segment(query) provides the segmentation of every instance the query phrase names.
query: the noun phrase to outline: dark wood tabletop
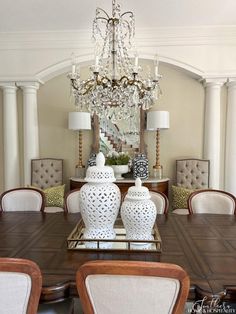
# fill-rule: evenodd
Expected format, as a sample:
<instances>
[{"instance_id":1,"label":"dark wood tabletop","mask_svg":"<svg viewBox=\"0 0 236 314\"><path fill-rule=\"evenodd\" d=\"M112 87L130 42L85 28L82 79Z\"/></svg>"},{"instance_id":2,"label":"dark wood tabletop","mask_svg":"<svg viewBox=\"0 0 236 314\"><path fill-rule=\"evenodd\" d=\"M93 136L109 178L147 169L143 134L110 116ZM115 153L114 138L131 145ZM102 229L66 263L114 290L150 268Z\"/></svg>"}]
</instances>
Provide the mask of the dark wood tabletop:
<instances>
[{"instance_id":1,"label":"dark wood tabletop","mask_svg":"<svg viewBox=\"0 0 236 314\"><path fill-rule=\"evenodd\" d=\"M198 299L203 296L223 298L232 301L236 301L236 217L229 215L212 215L206 214L186 216L176 215L158 215L157 220L158 227L162 240L162 254L150 253L123 253L82 251L68 251L66 240L80 218L80 214L70 214L58 213L50 214L18 212L0 213L0 257L15 257L31 259L39 265L43 276L43 286L41 298L41 302L56 301L72 296L78 296L75 284L75 274L78 267L86 261L97 259L128 259L175 263L183 267L190 276L191 284L189 295L189 300Z\"/></svg>"}]
</instances>

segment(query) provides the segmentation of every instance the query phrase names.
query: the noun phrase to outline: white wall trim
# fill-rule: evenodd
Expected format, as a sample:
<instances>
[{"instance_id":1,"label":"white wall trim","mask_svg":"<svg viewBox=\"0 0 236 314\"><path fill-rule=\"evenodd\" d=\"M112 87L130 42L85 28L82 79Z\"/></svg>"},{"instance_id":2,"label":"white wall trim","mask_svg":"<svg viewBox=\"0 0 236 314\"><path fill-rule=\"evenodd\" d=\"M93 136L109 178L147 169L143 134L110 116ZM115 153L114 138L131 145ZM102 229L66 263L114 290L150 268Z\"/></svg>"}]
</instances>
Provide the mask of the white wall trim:
<instances>
[{"instance_id":1,"label":"white wall trim","mask_svg":"<svg viewBox=\"0 0 236 314\"><path fill-rule=\"evenodd\" d=\"M236 77L236 26L207 26L205 27L173 27L136 29L136 47L139 53L140 58L152 60L157 52L159 56L160 62L166 63L188 72L191 76L197 79L203 79L219 77L226 78ZM0 65L2 76L0 76L0 81L37 81L41 83L45 82L54 77L70 71L70 56L73 51L77 57L77 62L81 64L89 64L94 57L94 45L91 39L91 30L79 30L81 31L41 32L22 32L0 33Z\"/></svg>"},{"instance_id":2,"label":"white wall trim","mask_svg":"<svg viewBox=\"0 0 236 314\"><path fill-rule=\"evenodd\" d=\"M149 28L137 28L135 40L137 47L153 46L172 46L213 45L236 45L236 26L203 26L201 27L171 27ZM93 47L93 44L91 39L92 33L91 29L87 30L55 31L21 32L4 32L0 33L0 50L24 49L46 49L50 48L54 49L79 48L83 47L89 49Z\"/></svg>"}]
</instances>

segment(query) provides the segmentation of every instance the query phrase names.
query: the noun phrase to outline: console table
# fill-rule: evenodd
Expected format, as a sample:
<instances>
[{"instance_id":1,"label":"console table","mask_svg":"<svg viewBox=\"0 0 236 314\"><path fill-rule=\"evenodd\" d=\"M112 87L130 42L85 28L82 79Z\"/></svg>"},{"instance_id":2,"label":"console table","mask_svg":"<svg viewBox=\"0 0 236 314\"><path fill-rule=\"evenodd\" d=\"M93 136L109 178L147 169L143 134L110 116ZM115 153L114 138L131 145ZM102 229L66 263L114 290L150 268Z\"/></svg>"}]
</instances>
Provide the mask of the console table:
<instances>
[{"instance_id":1,"label":"console table","mask_svg":"<svg viewBox=\"0 0 236 314\"><path fill-rule=\"evenodd\" d=\"M168 188L169 178L158 179L149 177L151 178L142 181L143 185L147 187L149 189L155 191L161 192L165 194L168 198ZM124 179L122 180L118 180L114 182L114 183L118 185L122 194L126 193L129 187L134 185L136 180L132 179ZM87 183L86 182L85 180L80 178L73 177L71 178L70 179L70 190L81 188L83 184Z\"/></svg>"}]
</instances>

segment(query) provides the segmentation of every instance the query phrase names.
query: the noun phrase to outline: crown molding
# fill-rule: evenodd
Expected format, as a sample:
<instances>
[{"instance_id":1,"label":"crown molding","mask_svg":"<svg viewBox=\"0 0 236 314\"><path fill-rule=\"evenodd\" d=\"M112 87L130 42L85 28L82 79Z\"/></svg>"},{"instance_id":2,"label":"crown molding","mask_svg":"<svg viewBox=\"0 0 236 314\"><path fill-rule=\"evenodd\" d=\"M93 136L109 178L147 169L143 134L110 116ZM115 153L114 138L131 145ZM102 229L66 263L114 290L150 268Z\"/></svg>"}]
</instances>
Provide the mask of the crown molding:
<instances>
[{"instance_id":1,"label":"crown molding","mask_svg":"<svg viewBox=\"0 0 236 314\"><path fill-rule=\"evenodd\" d=\"M173 27L151 28L144 28L136 29L136 35L135 42L137 47L168 46L216 45L236 45L236 26L203 26L201 27ZM83 30L77 31L73 30L72 31L24 32L4 32L0 33L0 50L12 50L17 49L21 50L32 49L70 49L72 48L93 49L94 45L91 39L92 34L91 30Z\"/></svg>"}]
</instances>

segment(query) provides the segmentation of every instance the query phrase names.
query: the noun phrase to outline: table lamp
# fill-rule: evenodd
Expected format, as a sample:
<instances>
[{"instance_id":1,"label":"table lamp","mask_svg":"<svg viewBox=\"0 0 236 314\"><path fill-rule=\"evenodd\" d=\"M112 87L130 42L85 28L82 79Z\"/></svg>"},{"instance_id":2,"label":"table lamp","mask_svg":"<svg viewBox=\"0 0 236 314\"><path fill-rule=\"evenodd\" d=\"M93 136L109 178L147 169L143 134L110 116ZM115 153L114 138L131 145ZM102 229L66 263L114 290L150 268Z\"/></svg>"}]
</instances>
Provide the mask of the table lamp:
<instances>
[{"instance_id":1,"label":"table lamp","mask_svg":"<svg viewBox=\"0 0 236 314\"><path fill-rule=\"evenodd\" d=\"M89 112L69 112L68 123L68 128L72 130L77 130L79 135L79 140L78 138L79 145L78 150L79 148L79 155L78 162L76 166L76 176L80 177L84 177L85 171L85 166L83 165L82 158L82 130L91 130L91 116Z\"/></svg>"},{"instance_id":2,"label":"table lamp","mask_svg":"<svg viewBox=\"0 0 236 314\"><path fill-rule=\"evenodd\" d=\"M169 127L169 112L167 111L149 111L147 114L147 130L154 131L156 131L156 163L153 167L153 176L159 179L161 179L163 175L163 168L160 163L160 129L168 129Z\"/></svg>"}]
</instances>

